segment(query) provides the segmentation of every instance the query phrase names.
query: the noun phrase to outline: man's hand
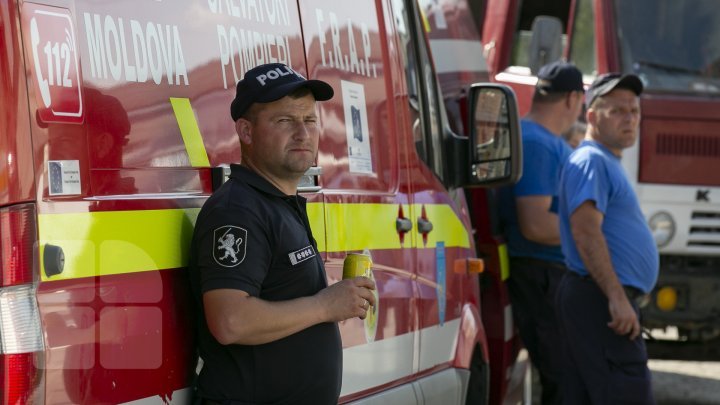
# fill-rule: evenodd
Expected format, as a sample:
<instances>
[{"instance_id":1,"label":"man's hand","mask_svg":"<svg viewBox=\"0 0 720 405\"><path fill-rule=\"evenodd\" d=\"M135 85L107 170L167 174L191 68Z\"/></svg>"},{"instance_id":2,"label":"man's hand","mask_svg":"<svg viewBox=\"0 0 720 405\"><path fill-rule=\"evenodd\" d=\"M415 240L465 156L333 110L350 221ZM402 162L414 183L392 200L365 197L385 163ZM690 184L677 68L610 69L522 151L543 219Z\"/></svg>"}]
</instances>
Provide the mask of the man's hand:
<instances>
[{"instance_id":1,"label":"man's hand","mask_svg":"<svg viewBox=\"0 0 720 405\"><path fill-rule=\"evenodd\" d=\"M620 294L616 294L616 296L609 300L609 310L611 317L611 321L607 324L617 335L629 335L630 340L634 340L641 332L641 327L636 313L624 293Z\"/></svg>"},{"instance_id":2,"label":"man's hand","mask_svg":"<svg viewBox=\"0 0 720 405\"><path fill-rule=\"evenodd\" d=\"M638 318L625 293L612 266L610 255L605 239L602 233L603 214L596 209L594 201L589 200L581 204L570 217L571 230L579 253L589 273L608 299L611 319L608 325L617 335L629 335L630 339L634 339L639 335L641 330Z\"/></svg>"},{"instance_id":3,"label":"man's hand","mask_svg":"<svg viewBox=\"0 0 720 405\"><path fill-rule=\"evenodd\" d=\"M316 296L321 306L323 307L327 314L328 321L333 322L342 321L354 317L358 317L364 319L370 306L376 305L374 291L376 287L374 281L366 277L359 276L352 279L342 280L320 291Z\"/></svg>"}]
</instances>

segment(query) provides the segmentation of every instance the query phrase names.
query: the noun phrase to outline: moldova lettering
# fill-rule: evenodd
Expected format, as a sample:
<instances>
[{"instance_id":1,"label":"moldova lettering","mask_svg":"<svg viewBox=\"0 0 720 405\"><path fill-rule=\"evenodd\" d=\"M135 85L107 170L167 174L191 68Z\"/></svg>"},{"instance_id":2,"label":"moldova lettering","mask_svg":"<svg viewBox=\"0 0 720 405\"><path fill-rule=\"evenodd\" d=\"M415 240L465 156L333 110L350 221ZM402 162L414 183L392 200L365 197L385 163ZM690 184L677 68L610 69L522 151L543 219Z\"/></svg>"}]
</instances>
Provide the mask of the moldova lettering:
<instances>
[{"instance_id":1,"label":"moldova lettering","mask_svg":"<svg viewBox=\"0 0 720 405\"><path fill-rule=\"evenodd\" d=\"M148 21L145 25L136 20L130 20L127 30L123 18L114 18L108 15L103 18L98 14L84 13L84 19L90 58L91 72L93 78L108 79L108 74L114 81L145 82L151 78L154 83L160 85L164 76L169 85L189 85L188 74L178 27L174 25L156 24Z\"/></svg>"}]
</instances>

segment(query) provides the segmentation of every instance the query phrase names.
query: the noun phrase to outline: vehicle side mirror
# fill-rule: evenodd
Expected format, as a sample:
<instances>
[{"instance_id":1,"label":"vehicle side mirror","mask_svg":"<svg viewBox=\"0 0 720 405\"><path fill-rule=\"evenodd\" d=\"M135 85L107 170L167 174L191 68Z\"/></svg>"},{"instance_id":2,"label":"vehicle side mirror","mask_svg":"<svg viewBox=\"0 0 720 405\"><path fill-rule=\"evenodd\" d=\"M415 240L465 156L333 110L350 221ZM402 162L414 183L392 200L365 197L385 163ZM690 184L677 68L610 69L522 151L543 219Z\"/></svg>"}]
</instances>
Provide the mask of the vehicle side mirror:
<instances>
[{"instance_id":1,"label":"vehicle side mirror","mask_svg":"<svg viewBox=\"0 0 720 405\"><path fill-rule=\"evenodd\" d=\"M532 27L532 34L529 49L529 53L528 57L530 69L533 75L536 75L539 69L544 65L557 60L562 56L562 36L563 32L562 23L557 17L540 15L533 20Z\"/></svg>"},{"instance_id":2,"label":"vehicle side mirror","mask_svg":"<svg viewBox=\"0 0 720 405\"><path fill-rule=\"evenodd\" d=\"M522 151L521 136L515 94L510 87L499 84L473 84L470 90L470 153L470 171L467 186L479 186L511 184L517 181L522 175Z\"/></svg>"}]
</instances>

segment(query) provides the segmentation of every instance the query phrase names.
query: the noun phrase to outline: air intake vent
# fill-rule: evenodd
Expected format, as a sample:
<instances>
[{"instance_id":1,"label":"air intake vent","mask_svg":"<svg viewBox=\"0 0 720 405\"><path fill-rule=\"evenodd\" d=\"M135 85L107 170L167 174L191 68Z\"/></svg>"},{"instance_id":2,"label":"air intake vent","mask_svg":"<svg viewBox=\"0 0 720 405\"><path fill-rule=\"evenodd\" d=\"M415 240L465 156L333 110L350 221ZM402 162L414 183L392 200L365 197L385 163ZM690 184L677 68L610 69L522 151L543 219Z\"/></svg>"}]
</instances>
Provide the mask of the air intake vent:
<instances>
[{"instance_id":1,"label":"air intake vent","mask_svg":"<svg viewBox=\"0 0 720 405\"><path fill-rule=\"evenodd\" d=\"M720 212L712 212L700 211L696 211L692 213L692 219L716 219L720 220Z\"/></svg>"},{"instance_id":2,"label":"air intake vent","mask_svg":"<svg viewBox=\"0 0 720 405\"><path fill-rule=\"evenodd\" d=\"M656 152L659 155L686 156L711 157L720 157L720 137L716 136L679 134L665 134L661 133L657 135Z\"/></svg>"},{"instance_id":3,"label":"air intake vent","mask_svg":"<svg viewBox=\"0 0 720 405\"><path fill-rule=\"evenodd\" d=\"M689 231L689 237L687 243L689 247L699 247L717 249L720 253L720 212L704 211L693 211Z\"/></svg>"}]
</instances>

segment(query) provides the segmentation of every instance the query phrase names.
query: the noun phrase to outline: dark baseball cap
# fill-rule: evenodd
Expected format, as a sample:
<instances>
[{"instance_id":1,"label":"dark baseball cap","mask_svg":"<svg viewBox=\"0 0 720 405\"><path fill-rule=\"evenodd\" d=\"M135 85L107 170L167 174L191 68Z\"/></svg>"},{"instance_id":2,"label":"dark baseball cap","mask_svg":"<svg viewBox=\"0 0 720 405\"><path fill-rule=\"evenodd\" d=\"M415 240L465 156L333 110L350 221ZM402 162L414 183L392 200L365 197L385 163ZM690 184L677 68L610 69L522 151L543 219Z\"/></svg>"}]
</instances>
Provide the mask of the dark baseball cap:
<instances>
[{"instance_id":1,"label":"dark baseball cap","mask_svg":"<svg viewBox=\"0 0 720 405\"><path fill-rule=\"evenodd\" d=\"M333 88L328 83L318 80L308 80L286 65L279 63L271 63L257 66L246 72L242 80L237 83L236 95L230 106L231 116L234 122L239 119L253 103L266 103L279 100L302 86L310 89L316 101L323 101L331 99L334 94Z\"/></svg>"},{"instance_id":2,"label":"dark baseball cap","mask_svg":"<svg viewBox=\"0 0 720 405\"><path fill-rule=\"evenodd\" d=\"M586 106L588 109L597 98L603 96L616 89L625 89L633 91L638 96L643 92L643 84L639 77L633 74L624 75L620 73L607 73L598 76L590 86L586 94Z\"/></svg>"},{"instance_id":3,"label":"dark baseball cap","mask_svg":"<svg viewBox=\"0 0 720 405\"><path fill-rule=\"evenodd\" d=\"M548 64L541 67L537 75L538 79L536 89L544 93L550 93L584 91L582 74L578 68L572 63L561 61L557 61Z\"/></svg>"}]
</instances>

